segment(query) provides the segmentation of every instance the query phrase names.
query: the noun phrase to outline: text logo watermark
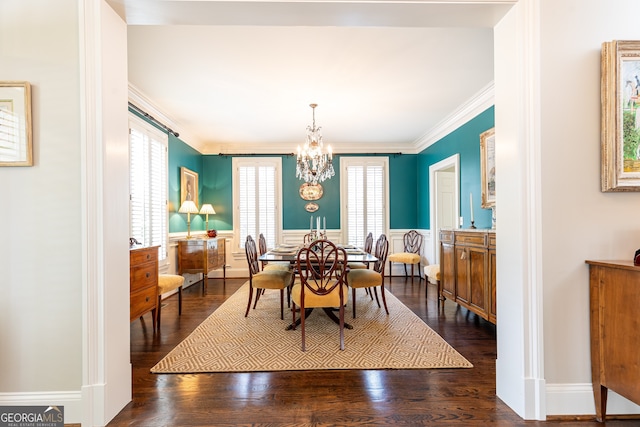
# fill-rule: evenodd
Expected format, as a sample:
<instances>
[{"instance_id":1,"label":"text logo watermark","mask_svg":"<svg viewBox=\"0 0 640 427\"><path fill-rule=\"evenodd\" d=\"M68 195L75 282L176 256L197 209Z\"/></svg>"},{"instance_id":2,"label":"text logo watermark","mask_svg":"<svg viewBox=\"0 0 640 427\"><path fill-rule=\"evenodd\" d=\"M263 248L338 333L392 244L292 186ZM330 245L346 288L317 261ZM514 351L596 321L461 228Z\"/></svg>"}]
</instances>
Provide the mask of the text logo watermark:
<instances>
[{"instance_id":1,"label":"text logo watermark","mask_svg":"<svg viewBox=\"0 0 640 427\"><path fill-rule=\"evenodd\" d=\"M0 406L0 427L64 427L64 406Z\"/></svg>"}]
</instances>

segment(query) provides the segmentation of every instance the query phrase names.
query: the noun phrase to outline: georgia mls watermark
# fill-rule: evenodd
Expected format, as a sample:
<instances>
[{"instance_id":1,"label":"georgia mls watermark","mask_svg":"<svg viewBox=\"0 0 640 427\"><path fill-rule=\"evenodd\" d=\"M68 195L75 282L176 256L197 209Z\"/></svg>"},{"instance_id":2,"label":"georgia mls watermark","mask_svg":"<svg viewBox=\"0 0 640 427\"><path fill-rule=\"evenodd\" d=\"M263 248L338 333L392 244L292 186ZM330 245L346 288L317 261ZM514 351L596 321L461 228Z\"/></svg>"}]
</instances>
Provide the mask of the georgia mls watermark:
<instances>
[{"instance_id":1,"label":"georgia mls watermark","mask_svg":"<svg viewBox=\"0 0 640 427\"><path fill-rule=\"evenodd\" d=\"M64 406L0 406L0 427L64 427Z\"/></svg>"}]
</instances>

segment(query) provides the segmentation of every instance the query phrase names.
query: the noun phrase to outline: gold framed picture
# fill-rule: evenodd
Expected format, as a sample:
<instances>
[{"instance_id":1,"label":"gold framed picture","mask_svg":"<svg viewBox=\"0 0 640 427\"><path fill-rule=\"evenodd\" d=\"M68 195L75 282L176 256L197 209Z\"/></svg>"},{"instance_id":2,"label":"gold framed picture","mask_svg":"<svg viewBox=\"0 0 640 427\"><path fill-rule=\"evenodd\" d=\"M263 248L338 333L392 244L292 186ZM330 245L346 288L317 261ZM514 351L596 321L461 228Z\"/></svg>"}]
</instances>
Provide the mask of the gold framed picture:
<instances>
[{"instance_id":1,"label":"gold framed picture","mask_svg":"<svg viewBox=\"0 0 640 427\"><path fill-rule=\"evenodd\" d=\"M192 171L185 167L181 167L181 195L180 206L186 200L190 200L194 202L197 208L199 207L198 200L198 173Z\"/></svg>"},{"instance_id":2,"label":"gold framed picture","mask_svg":"<svg viewBox=\"0 0 640 427\"><path fill-rule=\"evenodd\" d=\"M602 43L601 65L601 192L640 191L640 117L637 112L640 107L640 41L612 41Z\"/></svg>"},{"instance_id":3,"label":"gold framed picture","mask_svg":"<svg viewBox=\"0 0 640 427\"><path fill-rule=\"evenodd\" d=\"M30 83L23 82L2 81L0 85L0 166L33 166L32 143L31 100L31 92Z\"/></svg>"},{"instance_id":4,"label":"gold framed picture","mask_svg":"<svg viewBox=\"0 0 640 427\"><path fill-rule=\"evenodd\" d=\"M491 128L480 135L481 169L481 207L487 209L495 206L496 197L495 180L495 128Z\"/></svg>"}]
</instances>

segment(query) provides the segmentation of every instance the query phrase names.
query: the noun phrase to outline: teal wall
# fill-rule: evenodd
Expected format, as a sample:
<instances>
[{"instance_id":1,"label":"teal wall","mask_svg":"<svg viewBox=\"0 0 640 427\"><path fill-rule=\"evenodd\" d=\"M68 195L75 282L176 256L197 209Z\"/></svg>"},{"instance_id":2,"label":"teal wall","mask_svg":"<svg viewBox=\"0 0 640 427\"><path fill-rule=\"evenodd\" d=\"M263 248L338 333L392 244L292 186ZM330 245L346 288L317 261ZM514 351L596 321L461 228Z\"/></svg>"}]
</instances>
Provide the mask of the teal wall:
<instances>
[{"instance_id":1,"label":"teal wall","mask_svg":"<svg viewBox=\"0 0 640 427\"><path fill-rule=\"evenodd\" d=\"M418 227L418 217L417 202L419 198L419 189L417 185L418 173L418 155L391 155L389 158L389 177L390 229L414 229Z\"/></svg>"},{"instance_id":2,"label":"teal wall","mask_svg":"<svg viewBox=\"0 0 640 427\"><path fill-rule=\"evenodd\" d=\"M198 209L204 203L208 203L208 201L203 201L202 187L203 171L201 154L178 138L169 134L168 178L169 218L169 232L187 232L187 215L178 213L180 205L180 171L181 167L185 167L198 174ZM204 216L196 215L191 214L191 231L204 230Z\"/></svg>"},{"instance_id":3,"label":"teal wall","mask_svg":"<svg viewBox=\"0 0 640 427\"><path fill-rule=\"evenodd\" d=\"M481 209L480 170L480 146L479 135L494 126L494 106L490 108L416 155L396 154L385 155L389 157L390 229L430 229L429 202L429 166L457 153L460 157L461 215L465 218L464 229L470 225L469 194L473 192L475 224L478 228L491 228L491 210ZM209 215L209 229L233 230L232 156L203 155L178 138L169 134L169 232L185 232L187 228L186 215L177 213L180 200L180 167L185 167L199 174L199 204L212 203L217 215ZM282 202L283 229L288 230L308 229L310 214L303 208L307 202L299 198L299 188L302 182L295 177L296 156L286 156L282 156L283 191ZM326 217L327 229L339 229L341 212L339 154L334 157L335 176L323 183L323 197L316 201L320 208L312 215ZM205 215L192 215L191 231L205 231Z\"/></svg>"},{"instance_id":4,"label":"teal wall","mask_svg":"<svg viewBox=\"0 0 640 427\"><path fill-rule=\"evenodd\" d=\"M425 229L430 229L429 196L429 166L434 164L457 153L460 155L460 199L461 214L465 220L462 228L468 228L470 224L470 193L473 194L475 224L477 228L491 228L491 209L481 209L480 141L480 134L485 131L494 127L495 120L494 115L494 106L486 110L465 124L422 151L418 157L418 178L420 196L417 209L419 213L418 228Z\"/></svg>"}]
</instances>

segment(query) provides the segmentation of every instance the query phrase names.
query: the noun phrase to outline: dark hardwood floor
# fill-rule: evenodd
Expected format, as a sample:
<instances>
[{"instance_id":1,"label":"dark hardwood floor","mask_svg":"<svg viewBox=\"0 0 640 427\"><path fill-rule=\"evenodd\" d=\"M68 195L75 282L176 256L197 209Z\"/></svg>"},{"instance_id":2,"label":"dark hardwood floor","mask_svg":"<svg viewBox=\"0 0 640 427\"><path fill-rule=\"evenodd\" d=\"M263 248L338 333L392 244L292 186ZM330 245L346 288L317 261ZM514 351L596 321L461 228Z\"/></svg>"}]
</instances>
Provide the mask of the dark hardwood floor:
<instances>
[{"instance_id":1,"label":"dark hardwood floor","mask_svg":"<svg viewBox=\"0 0 640 427\"><path fill-rule=\"evenodd\" d=\"M167 375L150 374L150 369L244 283L246 279L227 279L225 287L220 279L209 279L207 296L203 296L200 283L184 290L182 316L177 316L177 294L163 301L161 332L153 333L150 314L131 323L131 359L133 366L133 399L107 426L227 426L231 425L260 426L288 425L293 426L425 425L438 424L444 426L603 426L590 416L587 420L523 421L495 395L496 331L493 325L447 300L443 311L438 308L435 285L428 285L429 300L425 301L425 282L394 276L390 288L393 293L474 365L472 369L349 371L320 371ZM608 426L639 425L639 420L607 421Z\"/></svg>"}]
</instances>

